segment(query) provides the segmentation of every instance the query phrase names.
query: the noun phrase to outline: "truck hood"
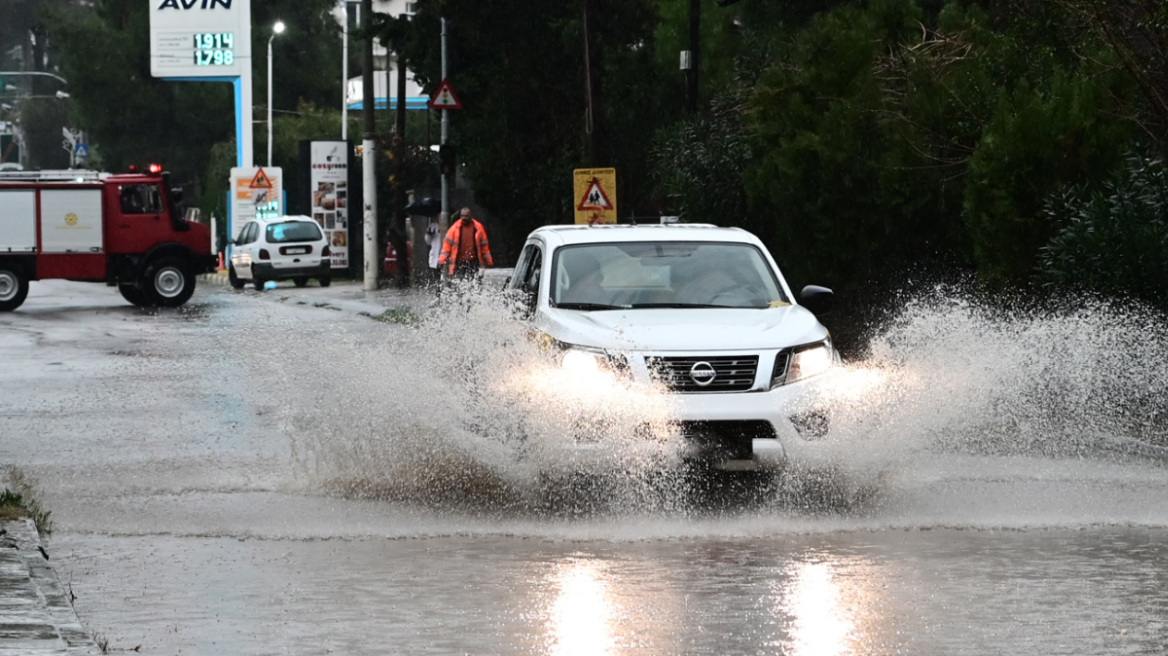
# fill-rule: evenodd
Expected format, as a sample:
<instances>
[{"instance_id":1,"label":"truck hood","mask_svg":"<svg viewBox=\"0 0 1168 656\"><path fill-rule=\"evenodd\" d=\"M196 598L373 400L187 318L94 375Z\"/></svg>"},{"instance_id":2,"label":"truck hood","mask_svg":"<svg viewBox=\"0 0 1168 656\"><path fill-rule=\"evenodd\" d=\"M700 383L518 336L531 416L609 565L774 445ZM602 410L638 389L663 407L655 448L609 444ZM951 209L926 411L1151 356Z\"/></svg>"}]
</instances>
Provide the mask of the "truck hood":
<instances>
[{"instance_id":1,"label":"truck hood","mask_svg":"<svg viewBox=\"0 0 1168 656\"><path fill-rule=\"evenodd\" d=\"M715 351L773 349L799 345L821 340L828 336L828 332L807 309L797 306L765 309L639 309L604 311L582 311L548 308L535 320L535 327L562 342L575 345L617 350L678 351Z\"/></svg>"}]
</instances>

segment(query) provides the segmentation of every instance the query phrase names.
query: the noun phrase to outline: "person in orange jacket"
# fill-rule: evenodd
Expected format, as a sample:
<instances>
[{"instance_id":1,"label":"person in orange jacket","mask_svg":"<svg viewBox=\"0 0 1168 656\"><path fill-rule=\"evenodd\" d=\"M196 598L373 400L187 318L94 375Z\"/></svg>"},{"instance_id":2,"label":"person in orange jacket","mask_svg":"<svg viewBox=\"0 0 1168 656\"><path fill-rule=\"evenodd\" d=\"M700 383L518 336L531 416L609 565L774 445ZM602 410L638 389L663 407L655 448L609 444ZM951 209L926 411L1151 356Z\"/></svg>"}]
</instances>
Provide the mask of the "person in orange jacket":
<instances>
[{"instance_id":1,"label":"person in orange jacket","mask_svg":"<svg viewBox=\"0 0 1168 656\"><path fill-rule=\"evenodd\" d=\"M473 217L469 207L463 207L460 211L460 219L454 222L446 234L439 259L439 267L444 269L451 277L463 279L472 278L480 268L495 266L485 229L482 224Z\"/></svg>"}]
</instances>

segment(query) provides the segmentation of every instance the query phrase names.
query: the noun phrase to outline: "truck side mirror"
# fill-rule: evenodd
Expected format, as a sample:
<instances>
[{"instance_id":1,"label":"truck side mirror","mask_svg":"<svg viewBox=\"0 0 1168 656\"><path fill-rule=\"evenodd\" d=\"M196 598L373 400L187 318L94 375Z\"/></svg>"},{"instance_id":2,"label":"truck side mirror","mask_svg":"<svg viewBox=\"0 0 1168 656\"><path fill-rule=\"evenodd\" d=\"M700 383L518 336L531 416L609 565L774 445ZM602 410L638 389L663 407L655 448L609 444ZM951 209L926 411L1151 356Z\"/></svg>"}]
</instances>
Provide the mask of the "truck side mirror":
<instances>
[{"instance_id":1,"label":"truck side mirror","mask_svg":"<svg viewBox=\"0 0 1168 656\"><path fill-rule=\"evenodd\" d=\"M832 310L834 303L834 294L831 289L819 286L809 285L804 287L800 294L799 303L817 316L821 316L828 313Z\"/></svg>"}]
</instances>

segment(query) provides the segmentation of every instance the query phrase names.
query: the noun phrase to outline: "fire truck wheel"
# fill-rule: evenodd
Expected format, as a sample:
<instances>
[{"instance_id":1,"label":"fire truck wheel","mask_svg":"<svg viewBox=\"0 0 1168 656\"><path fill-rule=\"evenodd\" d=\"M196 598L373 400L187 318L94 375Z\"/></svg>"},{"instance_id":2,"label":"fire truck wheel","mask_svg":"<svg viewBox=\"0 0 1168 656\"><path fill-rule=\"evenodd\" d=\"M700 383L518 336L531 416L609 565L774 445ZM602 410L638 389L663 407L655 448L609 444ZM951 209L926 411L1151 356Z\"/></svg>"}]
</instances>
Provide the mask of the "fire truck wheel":
<instances>
[{"instance_id":1,"label":"fire truck wheel","mask_svg":"<svg viewBox=\"0 0 1168 656\"><path fill-rule=\"evenodd\" d=\"M325 276L318 279L319 283L321 287L329 287L331 283L331 277Z\"/></svg>"},{"instance_id":2,"label":"fire truck wheel","mask_svg":"<svg viewBox=\"0 0 1168 656\"><path fill-rule=\"evenodd\" d=\"M142 289L135 285L129 284L119 284L118 289L123 298L132 304L140 307L148 305L144 295Z\"/></svg>"},{"instance_id":3,"label":"fire truck wheel","mask_svg":"<svg viewBox=\"0 0 1168 656\"><path fill-rule=\"evenodd\" d=\"M182 259L172 256L163 256L151 262L146 268L141 288L146 299L153 305L164 307L177 307L183 305L193 294L195 287L195 278L187 264Z\"/></svg>"},{"instance_id":4,"label":"fire truck wheel","mask_svg":"<svg viewBox=\"0 0 1168 656\"><path fill-rule=\"evenodd\" d=\"M228 272L228 276L229 282L232 288L237 290L243 288L245 284L244 281L240 280L237 275L233 265L229 265Z\"/></svg>"},{"instance_id":5,"label":"fire truck wheel","mask_svg":"<svg viewBox=\"0 0 1168 656\"><path fill-rule=\"evenodd\" d=\"M308 277L298 277L293 279L294 285L298 288L302 288L307 286L308 282Z\"/></svg>"},{"instance_id":6,"label":"fire truck wheel","mask_svg":"<svg viewBox=\"0 0 1168 656\"><path fill-rule=\"evenodd\" d=\"M24 301L27 295L29 287L29 281L17 271L0 264L0 311L12 311L19 307Z\"/></svg>"}]
</instances>

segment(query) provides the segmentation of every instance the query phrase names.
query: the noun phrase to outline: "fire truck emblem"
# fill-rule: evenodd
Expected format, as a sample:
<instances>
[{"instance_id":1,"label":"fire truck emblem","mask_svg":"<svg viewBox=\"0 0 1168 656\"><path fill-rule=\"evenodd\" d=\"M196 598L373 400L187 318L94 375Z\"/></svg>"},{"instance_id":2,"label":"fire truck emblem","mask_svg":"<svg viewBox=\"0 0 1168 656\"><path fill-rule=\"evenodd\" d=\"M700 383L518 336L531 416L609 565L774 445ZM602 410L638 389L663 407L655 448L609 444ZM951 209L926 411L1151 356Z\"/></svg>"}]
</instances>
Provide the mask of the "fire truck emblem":
<instances>
[{"instance_id":1,"label":"fire truck emblem","mask_svg":"<svg viewBox=\"0 0 1168 656\"><path fill-rule=\"evenodd\" d=\"M65 219L66 224L71 227L75 227L79 220L78 216L74 212L70 212L66 214Z\"/></svg>"}]
</instances>

